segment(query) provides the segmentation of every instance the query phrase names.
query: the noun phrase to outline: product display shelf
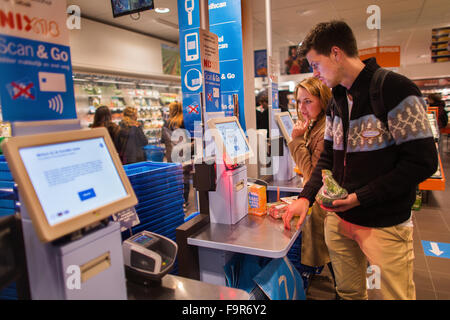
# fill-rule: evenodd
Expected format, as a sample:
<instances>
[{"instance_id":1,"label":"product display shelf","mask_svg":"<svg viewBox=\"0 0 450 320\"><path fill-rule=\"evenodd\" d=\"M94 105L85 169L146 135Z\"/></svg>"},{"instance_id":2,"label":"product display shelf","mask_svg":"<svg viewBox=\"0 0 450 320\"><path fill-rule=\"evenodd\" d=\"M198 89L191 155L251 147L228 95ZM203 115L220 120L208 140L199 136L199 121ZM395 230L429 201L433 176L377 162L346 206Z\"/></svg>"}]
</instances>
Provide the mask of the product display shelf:
<instances>
[{"instance_id":1,"label":"product display shelf","mask_svg":"<svg viewBox=\"0 0 450 320\"><path fill-rule=\"evenodd\" d=\"M432 29L432 33L431 54L432 62L444 62L450 60L450 54L448 42L449 41L450 27L440 28Z\"/></svg>"},{"instance_id":2,"label":"product display shelf","mask_svg":"<svg viewBox=\"0 0 450 320\"><path fill-rule=\"evenodd\" d=\"M184 223L183 198L183 173L181 164L170 163L154 162L147 161L123 166L130 181L138 199L138 204L135 208L140 222L141 223L131 229L131 233L135 234L145 230L159 234L176 242L175 229ZM123 239L127 238L131 235L128 230L123 233ZM176 262L172 273L176 274L178 270Z\"/></svg>"}]
</instances>

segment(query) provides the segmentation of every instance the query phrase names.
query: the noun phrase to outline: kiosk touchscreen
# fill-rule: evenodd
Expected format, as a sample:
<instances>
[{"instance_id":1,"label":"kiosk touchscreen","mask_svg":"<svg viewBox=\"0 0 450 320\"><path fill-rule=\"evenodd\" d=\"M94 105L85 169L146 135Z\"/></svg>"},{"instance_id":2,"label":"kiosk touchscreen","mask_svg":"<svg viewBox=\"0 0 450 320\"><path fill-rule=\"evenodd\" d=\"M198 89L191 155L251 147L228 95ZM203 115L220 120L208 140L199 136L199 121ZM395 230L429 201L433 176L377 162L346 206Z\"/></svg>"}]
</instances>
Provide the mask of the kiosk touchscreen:
<instances>
[{"instance_id":1,"label":"kiosk touchscreen","mask_svg":"<svg viewBox=\"0 0 450 320\"><path fill-rule=\"evenodd\" d=\"M247 139L238 121L237 117L215 118L208 120L207 124L209 128L218 130L218 141L216 141L218 149L223 151L225 163L229 165L241 164L246 160L252 157L252 152Z\"/></svg>"},{"instance_id":2,"label":"kiosk touchscreen","mask_svg":"<svg viewBox=\"0 0 450 320\"><path fill-rule=\"evenodd\" d=\"M292 132L294 125L294 123L289 113L290 112L284 112L276 114L276 119L279 127L283 135L283 136L287 142L288 143L292 141Z\"/></svg>"},{"instance_id":3,"label":"kiosk touchscreen","mask_svg":"<svg viewBox=\"0 0 450 320\"><path fill-rule=\"evenodd\" d=\"M14 137L2 145L4 152L13 176L19 187L19 191L28 211L39 239L43 242L49 242L69 234L107 218L112 214L131 207L137 204L137 199L119 158L108 132L105 128L98 128L87 130L79 130L19 137Z\"/></svg>"}]
</instances>

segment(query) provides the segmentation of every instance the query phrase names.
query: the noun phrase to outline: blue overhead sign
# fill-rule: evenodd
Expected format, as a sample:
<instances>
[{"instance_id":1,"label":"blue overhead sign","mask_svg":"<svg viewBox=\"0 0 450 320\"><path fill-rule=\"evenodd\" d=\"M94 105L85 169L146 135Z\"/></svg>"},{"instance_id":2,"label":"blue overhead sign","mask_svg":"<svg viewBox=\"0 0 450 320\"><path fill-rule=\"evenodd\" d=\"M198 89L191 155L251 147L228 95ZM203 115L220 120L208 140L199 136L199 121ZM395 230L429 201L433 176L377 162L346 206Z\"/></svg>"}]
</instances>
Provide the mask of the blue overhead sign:
<instances>
[{"instance_id":1,"label":"blue overhead sign","mask_svg":"<svg viewBox=\"0 0 450 320\"><path fill-rule=\"evenodd\" d=\"M194 132L194 123L201 120L201 106L200 95L203 91L203 78L201 62L200 43L199 29L200 25L200 21L199 0L178 0L178 12L180 40L181 77L181 82L183 102L183 111L184 121L186 129L192 133Z\"/></svg>"},{"instance_id":2,"label":"blue overhead sign","mask_svg":"<svg viewBox=\"0 0 450 320\"><path fill-rule=\"evenodd\" d=\"M203 72L209 68L204 68L201 54L202 42L199 31L200 23L199 0L178 0L178 7L180 39L181 73L183 100L183 113L186 128L192 133L194 129L194 123L201 120L201 114L200 93L204 93L205 108L207 112L224 111L227 116L234 115L233 95L238 94L240 109L239 117L242 128L246 130L245 124L242 45L241 0L229 0L223 1L209 0L209 12L210 32L218 35L218 44L220 63L220 72L219 77L209 72ZM204 78L199 80L200 73Z\"/></svg>"},{"instance_id":3,"label":"blue overhead sign","mask_svg":"<svg viewBox=\"0 0 450 320\"><path fill-rule=\"evenodd\" d=\"M67 8L64 1L0 1L0 102L2 111L3 121L35 121L69 119L77 118L75 105L70 48L69 33L67 26Z\"/></svg>"},{"instance_id":4,"label":"blue overhead sign","mask_svg":"<svg viewBox=\"0 0 450 320\"><path fill-rule=\"evenodd\" d=\"M75 107L70 51L71 47L5 35L0 35L0 80L0 92L3 121L29 121L71 119L77 118Z\"/></svg>"},{"instance_id":5,"label":"blue overhead sign","mask_svg":"<svg viewBox=\"0 0 450 320\"><path fill-rule=\"evenodd\" d=\"M239 121L244 131L246 131L245 116L244 94L243 71L243 57L242 34L241 0L209 0L209 11L210 31L218 35L219 41L220 72L221 74L221 94L222 110L228 116L232 116L234 111L233 98L233 94L238 94L239 104L240 108L239 113Z\"/></svg>"}]
</instances>

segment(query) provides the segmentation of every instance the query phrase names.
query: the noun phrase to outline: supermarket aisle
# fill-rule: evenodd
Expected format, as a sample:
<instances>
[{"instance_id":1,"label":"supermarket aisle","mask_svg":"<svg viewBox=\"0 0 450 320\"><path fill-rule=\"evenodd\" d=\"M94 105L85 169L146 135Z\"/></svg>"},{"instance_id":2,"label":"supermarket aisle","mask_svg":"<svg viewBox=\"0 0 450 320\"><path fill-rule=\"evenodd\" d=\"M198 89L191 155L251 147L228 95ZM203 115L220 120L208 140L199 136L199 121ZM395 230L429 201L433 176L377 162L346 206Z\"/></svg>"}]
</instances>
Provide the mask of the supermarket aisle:
<instances>
[{"instance_id":1,"label":"supermarket aisle","mask_svg":"<svg viewBox=\"0 0 450 320\"><path fill-rule=\"evenodd\" d=\"M421 240L438 243L439 251L444 251L440 256L450 256L450 252L446 252L439 245L441 243L450 244L450 151L446 147L446 136L442 144L441 158L446 179L446 191L433 191L429 193L428 202L422 205L421 211L413 211L415 267L414 278L416 286L416 296L418 300L450 300L450 258L430 256L429 247L424 248ZM313 279L307 295L308 299L333 299L332 285L326 268L323 273L317 277ZM371 296L369 289L369 297Z\"/></svg>"}]
</instances>

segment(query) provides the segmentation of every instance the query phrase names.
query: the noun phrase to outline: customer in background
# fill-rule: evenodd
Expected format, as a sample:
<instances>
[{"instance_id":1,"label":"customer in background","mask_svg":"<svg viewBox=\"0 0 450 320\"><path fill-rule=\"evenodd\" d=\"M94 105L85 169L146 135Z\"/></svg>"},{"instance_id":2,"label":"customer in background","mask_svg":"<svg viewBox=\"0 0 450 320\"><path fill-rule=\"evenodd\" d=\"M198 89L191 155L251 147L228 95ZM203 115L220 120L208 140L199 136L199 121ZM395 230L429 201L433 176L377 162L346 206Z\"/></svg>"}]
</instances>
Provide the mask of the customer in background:
<instances>
[{"instance_id":1,"label":"customer in background","mask_svg":"<svg viewBox=\"0 0 450 320\"><path fill-rule=\"evenodd\" d=\"M371 282L371 291L380 299L416 299L415 286L413 279L413 263L414 259L411 208L415 200L417 185L435 173L438 163L437 152L432 132L423 103L420 91L414 83L405 77L394 72L387 74L383 87L379 88L386 112L382 120L375 116L374 106L370 104L370 84L375 71L380 68L373 57L363 62L359 59L355 36L350 28L343 20L317 24L298 48L300 55L306 57L313 70L313 75L332 89L334 99L327 109L323 152L311 176L296 201L291 204L283 218L286 228L290 229L290 221L294 215L301 216L296 227L300 227L322 184L322 169L331 169L334 179L349 192L345 199L333 201L333 208L329 208L325 223L325 238L335 274L337 292L342 299L368 299L367 286L367 260L370 264L370 272L379 281Z\"/></svg>"},{"instance_id":2,"label":"customer in background","mask_svg":"<svg viewBox=\"0 0 450 320\"><path fill-rule=\"evenodd\" d=\"M191 160L193 152L193 142L188 137L186 130L174 132L178 129L185 129L183 114L182 102L174 102L169 105L169 118L165 122L162 131L162 142L164 143L166 148L165 155L168 162L182 163L183 167L184 189L184 207L186 208L189 204L190 184L191 172L193 168Z\"/></svg>"},{"instance_id":3,"label":"customer in background","mask_svg":"<svg viewBox=\"0 0 450 320\"><path fill-rule=\"evenodd\" d=\"M179 102L172 102L169 106L169 115L168 119L164 122L162 136L162 140L166 147L165 151L165 155L168 162L172 162L172 154L173 148L175 143L172 140L172 133L177 129L185 129L182 108L182 104Z\"/></svg>"},{"instance_id":4,"label":"customer in background","mask_svg":"<svg viewBox=\"0 0 450 320\"><path fill-rule=\"evenodd\" d=\"M292 140L288 145L291 154L297 166L303 175L303 184L309 180L324 147L325 116L326 108L331 100L332 94L330 89L318 79L312 77L302 81L296 86L294 95L296 99L296 107L298 119L292 132ZM327 264L333 276L333 270L330 259L324 236L324 221L328 211L323 210L317 202L314 202L310 217L302 229L301 258L301 264L312 267L321 267Z\"/></svg>"},{"instance_id":5,"label":"customer in background","mask_svg":"<svg viewBox=\"0 0 450 320\"><path fill-rule=\"evenodd\" d=\"M257 104L260 108L260 110L256 109L256 113L257 129L266 129L267 131L267 138L269 135L269 119L268 100L268 96L266 92L264 92L259 95L258 99Z\"/></svg>"},{"instance_id":6,"label":"customer in background","mask_svg":"<svg viewBox=\"0 0 450 320\"><path fill-rule=\"evenodd\" d=\"M445 109L446 104L445 103L442 99L441 95L438 93L428 94L428 100L430 107L438 107L438 123L439 129L445 128L447 126L448 122L448 117L447 113Z\"/></svg>"},{"instance_id":7,"label":"customer in background","mask_svg":"<svg viewBox=\"0 0 450 320\"><path fill-rule=\"evenodd\" d=\"M92 126L92 128L101 127L105 127L108 131L117 151L119 151L118 140L119 133L120 129L118 125L113 122L112 121L112 115L109 107L105 106L101 106L96 109Z\"/></svg>"},{"instance_id":8,"label":"customer in background","mask_svg":"<svg viewBox=\"0 0 450 320\"><path fill-rule=\"evenodd\" d=\"M148 143L148 139L145 135L142 128L140 123L137 120L137 109L132 107L126 107L123 112L123 118L119 125L120 129L118 142L119 148L119 154L123 165L128 164L145 161L146 159L145 153L143 149Z\"/></svg>"}]
</instances>

